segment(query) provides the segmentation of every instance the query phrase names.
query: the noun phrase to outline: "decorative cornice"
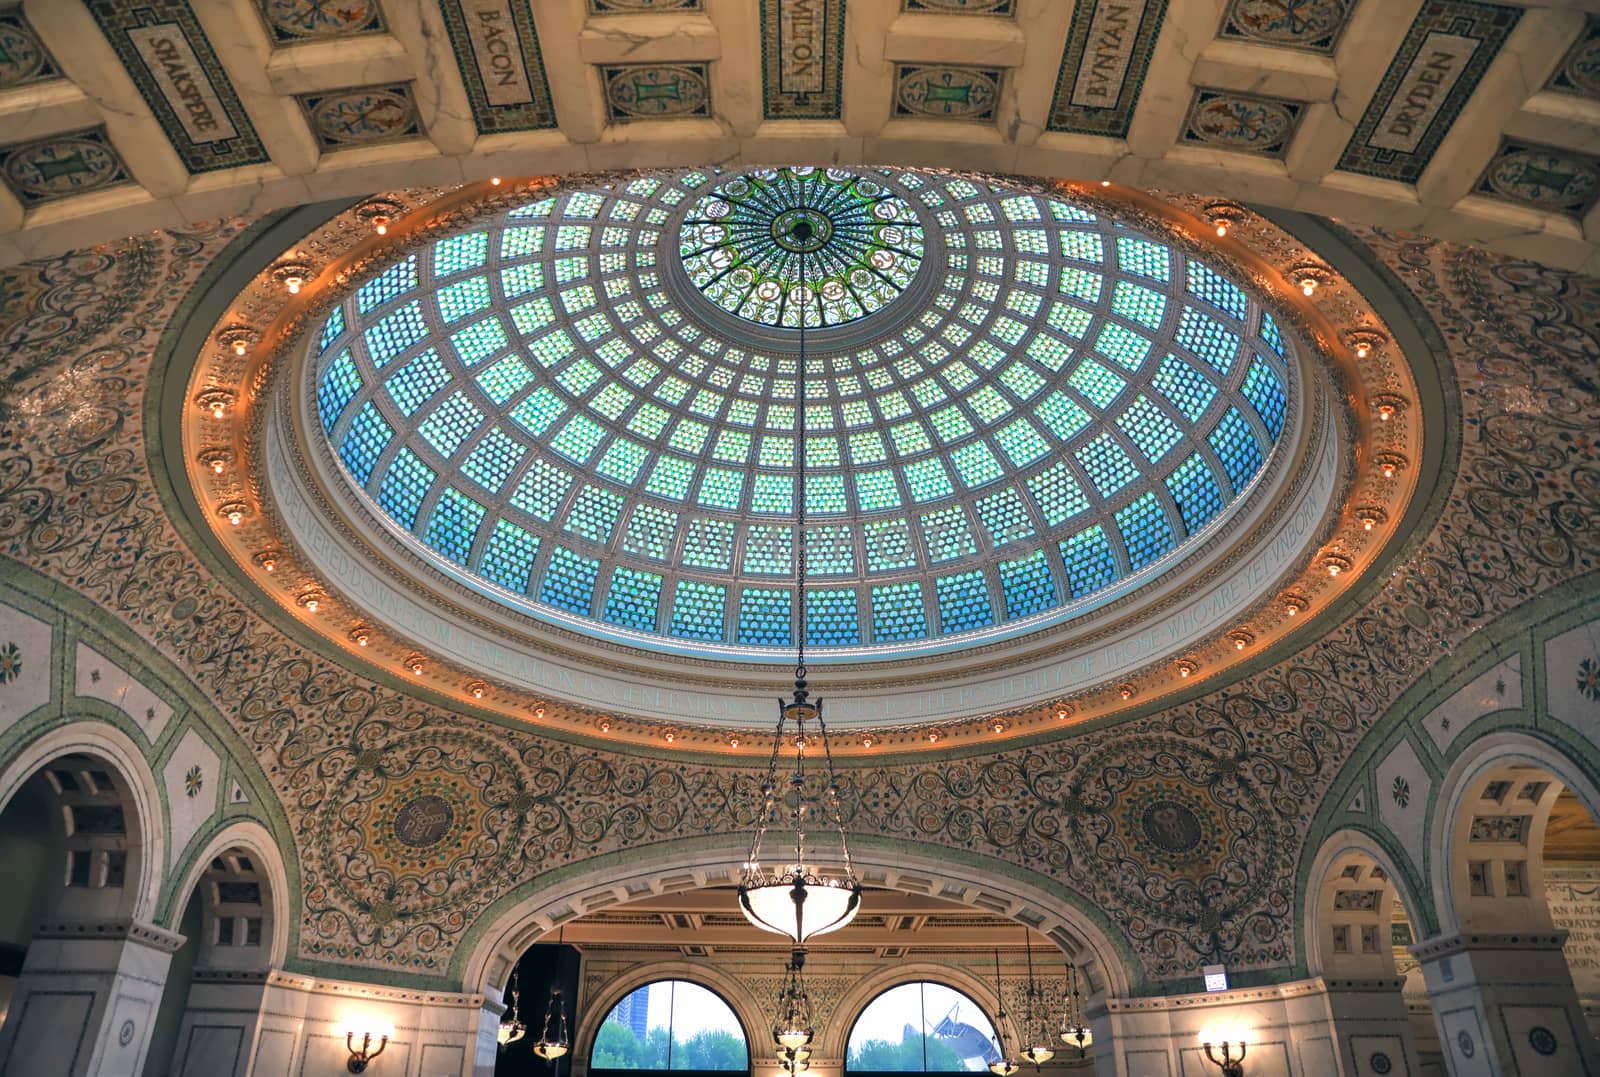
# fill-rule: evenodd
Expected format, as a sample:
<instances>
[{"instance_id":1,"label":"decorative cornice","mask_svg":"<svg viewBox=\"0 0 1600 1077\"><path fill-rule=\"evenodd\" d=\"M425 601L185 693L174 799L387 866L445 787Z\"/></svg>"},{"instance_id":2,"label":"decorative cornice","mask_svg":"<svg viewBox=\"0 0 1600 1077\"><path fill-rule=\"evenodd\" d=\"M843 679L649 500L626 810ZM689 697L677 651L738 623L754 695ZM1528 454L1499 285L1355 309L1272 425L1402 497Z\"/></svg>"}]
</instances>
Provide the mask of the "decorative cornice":
<instances>
[{"instance_id":1,"label":"decorative cornice","mask_svg":"<svg viewBox=\"0 0 1600 1077\"><path fill-rule=\"evenodd\" d=\"M1504 933L1468 932L1428 940L1408 948L1411 955L1423 962L1435 961L1458 954L1480 951L1560 951L1564 946L1569 933L1564 928L1543 932L1516 932Z\"/></svg>"}]
</instances>

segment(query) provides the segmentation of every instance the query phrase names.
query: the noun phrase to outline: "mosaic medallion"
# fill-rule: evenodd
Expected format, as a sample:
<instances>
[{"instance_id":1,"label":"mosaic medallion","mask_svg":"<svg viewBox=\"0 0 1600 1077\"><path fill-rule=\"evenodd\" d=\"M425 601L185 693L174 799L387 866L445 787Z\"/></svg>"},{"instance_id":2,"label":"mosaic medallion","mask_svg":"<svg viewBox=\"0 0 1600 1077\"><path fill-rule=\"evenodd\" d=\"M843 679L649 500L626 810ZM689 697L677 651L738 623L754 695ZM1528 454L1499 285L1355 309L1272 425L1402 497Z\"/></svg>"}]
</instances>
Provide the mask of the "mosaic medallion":
<instances>
[{"instance_id":1,"label":"mosaic medallion","mask_svg":"<svg viewBox=\"0 0 1600 1077\"><path fill-rule=\"evenodd\" d=\"M420 128L414 101L409 86L395 85L342 91L331 94L304 95L300 99L322 147L328 149L390 141L419 134Z\"/></svg>"},{"instance_id":2,"label":"mosaic medallion","mask_svg":"<svg viewBox=\"0 0 1600 1077\"><path fill-rule=\"evenodd\" d=\"M1322 52L1331 52L1350 12L1351 0L1234 0L1226 16L1225 33L1271 44Z\"/></svg>"},{"instance_id":3,"label":"mosaic medallion","mask_svg":"<svg viewBox=\"0 0 1600 1077\"><path fill-rule=\"evenodd\" d=\"M1392 1070L1392 1061L1385 1052L1374 1052L1369 1059L1369 1069L1375 1074L1380 1076L1389 1074Z\"/></svg>"},{"instance_id":4,"label":"mosaic medallion","mask_svg":"<svg viewBox=\"0 0 1600 1077\"><path fill-rule=\"evenodd\" d=\"M23 19L18 9L0 12L0 88L9 88L56 77L60 74L53 61L29 24Z\"/></svg>"},{"instance_id":5,"label":"mosaic medallion","mask_svg":"<svg viewBox=\"0 0 1600 1077\"><path fill-rule=\"evenodd\" d=\"M23 666L20 650L15 642L7 642L0 650L0 684L8 683L20 675Z\"/></svg>"},{"instance_id":6,"label":"mosaic medallion","mask_svg":"<svg viewBox=\"0 0 1600 1077\"><path fill-rule=\"evenodd\" d=\"M136 1031L135 1023L130 1019L126 1019L119 1028L118 1039L119 1045L126 1046L132 1042Z\"/></svg>"},{"instance_id":7,"label":"mosaic medallion","mask_svg":"<svg viewBox=\"0 0 1600 1077\"><path fill-rule=\"evenodd\" d=\"M1016 0L903 0L902 10L909 12L934 12L954 14L995 15L1014 16L1016 12Z\"/></svg>"},{"instance_id":8,"label":"mosaic medallion","mask_svg":"<svg viewBox=\"0 0 1600 1077\"><path fill-rule=\"evenodd\" d=\"M895 85L895 116L980 121L992 119L999 95L1002 72L997 69L940 66L902 65L897 66Z\"/></svg>"},{"instance_id":9,"label":"mosaic medallion","mask_svg":"<svg viewBox=\"0 0 1600 1077\"><path fill-rule=\"evenodd\" d=\"M1186 782L1163 778L1152 778L1129 787L1120 798L1120 814L1123 830L1137 847L1166 869L1185 877L1215 871L1226 851L1223 841L1228 829L1225 813L1199 789Z\"/></svg>"},{"instance_id":10,"label":"mosaic medallion","mask_svg":"<svg viewBox=\"0 0 1600 1077\"><path fill-rule=\"evenodd\" d=\"M111 185L128 179L122 162L102 131L87 131L74 135L54 136L48 139L0 150L0 175L25 204L35 204Z\"/></svg>"},{"instance_id":11,"label":"mosaic medallion","mask_svg":"<svg viewBox=\"0 0 1600 1077\"><path fill-rule=\"evenodd\" d=\"M1457 1040L1457 1044L1461 1054L1467 1058L1472 1058L1476 1052L1476 1046L1473 1038L1467 1030L1463 1030L1458 1033Z\"/></svg>"},{"instance_id":12,"label":"mosaic medallion","mask_svg":"<svg viewBox=\"0 0 1600 1077\"><path fill-rule=\"evenodd\" d=\"M639 14L669 11L703 11L703 0L588 0L587 6L590 13L599 15L612 14Z\"/></svg>"},{"instance_id":13,"label":"mosaic medallion","mask_svg":"<svg viewBox=\"0 0 1600 1077\"><path fill-rule=\"evenodd\" d=\"M323 0L261 0L262 12L276 40L283 42L319 40L367 32L382 32L385 28L378 0L341 0L337 3L328 3Z\"/></svg>"},{"instance_id":14,"label":"mosaic medallion","mask_svg":"<svg viewBox=\"0 0 1600 1077\"><path fill-rule=\"evenodd\" d=\"M395 816L394 831L397 838L406 845L423 848L436 844L443 838L454 818L454 810L448 800L436 795L428 794L411 799Z\"/></svg>"},{"instance_id":15,"label":"mosaic medallion","mask_svg":"<svg viewBox=\"0 0 1600 1077\"><path fill-rule=\"evenodd\" d=\"M906 200L879 181L840 169L786 168L750 172L731 179L699 200L684 221L679 236L679 254L693 284L719 308L757 324L798 328L803 307L807 326L822 327L844 324L881 309L902 294L920 268L924 249L922 222Z\"/></svg>"},{"instance_id":16,"label":"mosaic medallion","mask_svg":"<svg viewBox=\"0 0 1600 1077\"><path fill-rule=\"evenodd\" d=\"M1577 685L1580 693L1592 702L1600 702L1600 657L1581 660L1577 672Z\"/></svg>"},{"instance_id":17,"label":"mosaic medallion","mask_svg":"<svg viewBox=\"0 0 1600 1077\"><path fill-rule=\"evenodd\" d=\"M1281 156L1294 132L1302 107L1300 103L1240 94L1199 91L1191 108L1184 136L1187 140L1265 156Z\"/></svg>"},{"instance_id":18,"label":"mosaic medallion","mask_svg":"<svg viewBox=\"0 0 1600 1077\"><path fill-rule=\"evenodd\" d=\"M1489 165L1479 185L1480 191L1538 208L1580 214L1591 204L1600 188L1600 161L1563 150L1507 142Z\"/></svg>"},{"instance_id":19,"label":"mosaic medallion","mask_svg":"<svg viewBox=\"0 0 1600 1077\"><path fill-rule=\"evenodd\" d=\"M1587 97L1600 99L1600 17L1591 15L1581 35L1568 52L1548 83L1548 88Z\"/></svg>"},{"instance_id":20,"label":"mosaic medallion","mask_svg":"<svg viewBox=\"0 0 1600 1077\"><path fill-rule=\"evenodd\" d=\"M1528 1039L1531 1047L1538 1054L1544 1056L1552 1056L1558 1051L1558 1042L1553 1032L1545 1026L1534 1026L1529 1030Z\"/></svg>"},{"instance_id":21,"label":"mosaic medallion","mask_svg":"<svg viewBox=\"0 0 1600 1077\"><path fill-rule=\"evenodd\" d=\"M1143 813L1142 825L1145 836L1156 846L1166 852L1176 854L1186 853L1199 844L1201 839L1201 829L1199 817L1183 804L1168 800L1159 800L1149 806Z\"/></svg>"},{"instance_id":22,"label":"mosaic medallion","mask_svg":"<svg viewBox=\"0 0 1600 1077\"><path fill-rule=\"evenodd\" d=\"M614 122L699 116L709 116L710 85L709 72L705 64L681 64L677 65L619 65L602 67L601 72L609 118Z\"/></svg>"}]
</instances>

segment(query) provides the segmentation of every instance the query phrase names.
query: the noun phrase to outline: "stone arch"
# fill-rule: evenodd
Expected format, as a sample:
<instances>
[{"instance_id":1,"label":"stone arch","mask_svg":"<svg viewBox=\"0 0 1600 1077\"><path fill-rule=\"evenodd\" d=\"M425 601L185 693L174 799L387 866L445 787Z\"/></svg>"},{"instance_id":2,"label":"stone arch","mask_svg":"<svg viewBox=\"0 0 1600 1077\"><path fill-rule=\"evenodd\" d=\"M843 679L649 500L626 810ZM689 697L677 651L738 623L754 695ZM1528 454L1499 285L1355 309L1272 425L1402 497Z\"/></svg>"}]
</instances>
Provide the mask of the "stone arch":
<instances>
[{"instance_id":1,"label":"stone arch","mask_svg":"<svg viewBox=\"0 0 1600 1077\"><path fill-rule=\"evenodd\" d=\"M730 1006L739 1022L745 1037L752 1068L761 1049L768 1041L770 1034L766 1029L767 1020L764 1009L747 986L714 966L678 959L651 963L630 969L607 984L594 1000L584 999L582 1021L573 1031L573 1052L586 1068L601 1024L613 1008L632 991L652 983L665 980L687 981L711 990ZM542 1006L524 1012L523 1020L528 1024L530 1035L539 1035L543 1012Z\"/></svg>"},{"instance_id":2,"label":"stone arch","mask_svg":"<svg viewBox=\"0 0 1600 1077\"><path fill-rule=\"evenodd\" d=\"M1463 750L1442 780L1432 807L1429 848L1434 853L1428 871L1442 934L1468 930L1549 931L1551 926L1543 886L1543 837L1552 807L1563 788L1570 789L1592 817L1600 818L1600 789L1582 764L1561 747L1529 733L1505 731L1486 734Z\"/></svg>"},{"instance_id":3,"label":"stone arch","mask_svg":"<svg viewBox=\"0 0 1600 1077\"><path fill-rule=\"evenodd\" d=\"M880 994L902 984L922 981L941 983L965 994L978 1004L1009 1045L1018 1045L1015 1028L1008 1020L1003 1028L997 1015L1001 1007L993 986L968 970L953 966L921 961L884 967L855 983L840 998L834 1009L833 1018L823 1030L818 1053L824 1059L839 1059L842 1065L847 1053L849 1036L865 1007Z\"/></svg>"},{"instance_id":4,"label":"stone arch","mask_svg":"<svg viewBox=\"0 0 1600 1077\"><path fill-rule=\"evenodd\" d=\"M61 760L80 759L90 763L78 769L89 773L88 785L99 786L95 773L107 774L121 815L121 834L114 840L75 842L90 856L84 865L69 864L65 879L73 879L73 872L86 871L89 880L103 882L116 870L113 852L125 853L121 868L123 896L110 909L104 901L94 903L93 915L124 916L147 922L153 920L166 864L164 801L153 771L133 740L112 724L91 720L82 720L54 728L27 743L0 772L0 812L25 784ZM67 790L61 777L46 776L62 801L57 833L65 837L73 800L83 799L85 804L112 799L87 789ZM59 909L61 916L74 916L74 902ZM105 815L106 828L116 830L116 819ZM82 786L85 780L75 775L72 780Z\"/></svg>"},{"instance_id":5,"label":"stone arch","mask_svg":"<svg viewBox=\"0 0 1600 1077\"><path fill-rule=\"evenodd\" d=\"M251 914L238 903L220 902L222 882L257 882L262 892L260 942L247 967L281 968L286 960L290 925L289 884L280 849L265 826L255 820L243 819L230 823L211 838L190 863L176 892L172 917L181 915L183 905L199 886L210 884L214 890L205 894L207 946L219 945L211 928L217 918L235 913L235 918L248 919ZM230 944L243 949L251 949L246 942ZM238 864L240 854L248 858L248 865ZM223 961L219 967L230 967L236 962ZM208 949L201 957L206 960L213 955ZM216 868L217 860L223 860L223 869ZM249 929L245 926L243 938L249 938Z\"/></svg>"},{"instance_id":6,"label":"stone arch","mask_svg":"<svg viewBox=\"0 0 1600 1077\"><path fill-rule=\"evenodd\" d=\"M1327 978L1396 976L1389 930L1390 910L1395 899L1401 900L1414 931L1423 923L1418 897L1405 885L1394 859L1375 837L1352 827L1333 833L1317 847L1309 872L1303 909L1308 973ZM1368 931L1372 932L1373 944L1365 945Z\"/></svg>"},{"instance_id":7,"label":"stone arch","mask_svg":"<svg viewBox=\"0 0 1600 1077\"><path fill-rule=\"evenodd\" d=\"M721 835L593 858L534 879L506 895L480 917L480 924L458 949L451 969L465 989L498 1000L517 958L538 939L578 916L647 896L736 883L738 870L749 852L743 835ZM1066 898L1061 887L1042 877L1019 878L1016 867L983 857L952 855L951 850L917 843L864 841L857 836L851 841L854 864L866 885L928 895L963 903L1022 923L1053 941L1081 969L1086 994L1128 995L1134 986L1127 949L1110 924Z\"/></svg>"}]
</instances>

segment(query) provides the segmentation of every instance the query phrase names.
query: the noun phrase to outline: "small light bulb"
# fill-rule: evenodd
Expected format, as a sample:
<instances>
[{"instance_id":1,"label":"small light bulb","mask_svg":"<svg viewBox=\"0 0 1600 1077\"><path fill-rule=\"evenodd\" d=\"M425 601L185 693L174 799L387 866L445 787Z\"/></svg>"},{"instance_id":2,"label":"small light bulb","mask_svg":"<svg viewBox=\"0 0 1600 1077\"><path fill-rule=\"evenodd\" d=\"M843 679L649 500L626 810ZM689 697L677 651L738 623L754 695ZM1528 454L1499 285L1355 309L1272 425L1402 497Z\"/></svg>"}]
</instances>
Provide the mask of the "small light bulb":
<instances>
[{"instance_id":1,"label":"small light bulb","mask_svg":"<svg viewBox=\"0 0 1600 1077\"><path fill-rule=\"evenodd\" d=\"M376 234L382 236L387 234L389 219L386 215L380 215L373 216L372 221Z\"/></svg>"},{"instance_id":2,"label":"small light bulb","mask_svg":"<svg viewBox=\"0 0 1600 1077\"><path fill-rule=\"evenodd\" d=\"M1381 471L1385 478L1393 478L1396 471L1395 464L1387 462L1382 465Z\"/></svg>"},{"instance_id":3,"label":"small light bulb","mask_svg":"<svg viewBox=\"0 0 1600 1077\"><path fill-rule=\"evenodd\" d=\"M996 720L991 726L992 730L995 734L1002 734L1005 730L1005 724L1001 721Z\"/></svg>"},{"instance_id":4,"label":"small light bulb","mask_svg":"<svg viewBox=\"0 0 1600 1077\"><path fill-rule=\"evenodd\" d=\"M286 277L284 282L288 290L291 295L297 295L300 291L303 284L303 278L297 275L291 275Z\"/></svg>"},{"instance_id":5,"label":"small light bulb","mask_svg":"<svg viewBox=\"0 0 1600 1077\"><path fill-rule=\"evenodd\" d=\"M1300 608L1298 603L1292 601L1286 604L1286 611L1289 616L1295 616L1299 612Z\"/></svg>"},{"instance_id":6,"label":"small light bulb","mask_svg":"<svg viewBox=\"0 0 1600 1077\"><path fill-rule=\"evenodd\" d=\"M411 671L415 675L419 676L423 674L424 664L418 660L411 665Z\"/></svg>"},{"instance_id":7,"label":"small light bulb","mask_svg":"<svg viewBox=\"0 0 1600 1077\"><path fill-rule=\"evenodd\" d=\"M1120 695L1123 700L1130 700L1133 693L1130 688L1125 687L1120 690Z\"/></svg>"},{"instance_id":8,"label":"small light bulb","mask_svg":"<svg viewBox=\"0 0 1600 1077\"><path fill-rule=\"evenodd\" d=\"M1363 518L1363 531L1370 531L1373 529L1375 522L1374 518L1370 517Z\"/></svg>"},{"instance_id":9,"label":"small light bulb","mask_svg":"<svg viewBox=\"0 0 1600 1077\"><path fill-rule=\"evenodd\" d=\"M368 647L370 640L369 634L365 631L356 633L355 641L359 647Z\"/></svg>"},{"instance_id":10,"label":"small light bulb","mask_svg":"<svg viewBox=\"0 0 1600 1077\"><path fill-rule=\"evenodd\" d=\"M475 699L482 699L485 693L483 686L475 686L472 693Z\"/></svg>"},{"instance_id":11,"label":"small light bulb","mask_svg":"<svg viewBox=\"0 0 1600 1077\"><path fill-rule=\"evenodd\" d=\"M611 728L611 724L608 719L602 719L599 724L599 728L601 732L605 733L609 732ZM535 717L542 716L542 708L535 710Z\"/></svg>"},{"instance_id":12,"label":"small light bulb","mask_svg":"<svg viewBox=\"0 0 1600 1077\"><path fill-rule=\"evenodd\" d=\"M1394 413L1394 406L1386 404L1379 406L1378 411L1379 420L1383 422L1389 421Z\"/></svg>"},{"instance_id":13,"label":"small light bulb","mask_svg":"<svg viewBox=\"0 0 1600 1077\"><path fill-rule=\"evenodd\" d=\"M1060 708L1056 713L1057 720L1064 721L1070 717L1070 711L1064 708Z\"/></svg>"},{"instance_id":14,"label":"small light bulb","mask_svg":"<svg viewBox=\"0 0 1600 1077\"><path fill-rule=\"evenodd\" d=\"M308 598L305 603L306 609L313 614L316 613L319 607L319 601L315 598Z\"/></svg>"},{"instance_id":15,"label":"small light bulb","mask_svg":"<svg viewBox=\"0 0 1600 1077\"><path fill-rule=\"evenodd\" d=\"M663 733L663 738L668 743L673 743L675 740L675 733L669 730Z\"/></svg>"},{"instance_id":16,"label":"small light bulb","mask_svg":"<svg viewBox=\"0 0 1600 1077\"><path fill-rule=\"evenodd\" d=\"M1225 238L1229 230L1229 222L1224 218L1217 218L1214 223L1217 238Z\"/></svg>"},{"instance_id":17,"label":"small light bulb","mask_svg":"<svg viewBox=\"0 0 1600 1077\"><path fill-rule=\"evenodd\" d=\"M212 459L211 468L215 474L222 474L225 468L225 463L220 457Z\"/></svg>"},{"instance_id":18,"label":"small light bulb","mask_svg":"<svg viewBox=\"0 0 1600 1077\"><path fill-rule=\"evenodd\" d=\"M1371 350L1371 345L1369 341L1365 340L1361 340L1356 343L1355 348L1355 353L1358 359L1366 359Z\"/></svg>"},{"instance_id":19,"label":"small light bulb","mask_svg":"<svg viewBox=\"0 0 1600 1077\"><path fill-rule=\"evenodd\" d=\"M236 338L232 345L234 351L236 355L241 357L246 354L248 346L246 341L242 338Z\"/></svg>"},{"instance_id":20,"label":"small light bulb","mask_svg":"<svg viewBox=\"0 0 1600 1077\"><path fill-rule=\"evenodd\" d=\"M271 558L267 558L262 561L262 566L267 573L273 573L275 570L275 559Z\"/></svg>"},{"instance_id":21,"label":"small light bulb","mask_svg":"<svg viewBox=\"0 0 1600 1077\"><path fill-rule=\"evenodd\" d=\"M874 745L875 741L873 737L869 735L862 737L861 742L864 748L870 749Z\"/></svg>"},{"instance_id":22,"label":"small light bulb","mask_svg":"<svg viewBox=\"0 0 1600 1077\"><path fill-rule=\"evenodd\" d=\"M491 185L496 187L500 186L502 182L501 177L496 176L491 178Z\"/></svg>"},{"instance_id":23,"label":"small light bulb","mask_svg":"<svg viewBox=\"0 0 1600 1077\"><path fill-rule=\"evenodd\" d=\"M1328 572L1331 577L1336 577L1340 574L1341 568L1337 563L1330 563L1328 566Z\"/></svg>"},{"instance_id":24,"label":"small light bulb","mask_svg":"<svg viewBox=\"0 0 1600 1077\"><path fill-rule=\"evenodd\" d=\"M225 417L225 404L217 403L212 406L212 417L219 420Z\"/></svg>"},{"instance_id":25,"label":"small light bulb","mask_svg":"<svg viewBox=\"0 0 1600 1077\"><path fill-rule=\"evenodd\" d=\"M226 515L230 525L236 526L242 521L242 513L238 510L232 510Z\"/></svg>"},{"instance_id":26,"label":"small light bulb","mask_svg":"<svg viewBox=\"0 0 1600 1077\"><path fill-rule=\"evenodd\" d=\"M1103 188L1111 185L1111 180L1103 180L1099 182Z\"/></svg>"},{"instance_id":27,"label":"small light bulb","mask_svg":"<svg viewBox=\"0 0 1600 1077\"><path fill-rule=\"evenodd\" d=\"M545 715L546 711L544 705L533 707L532 714L537 719L542 719ZM604 723L604 728L609 730L609 723Z\"/></svg>"},{"instance_id":28,"label":"small light bulb","mask_svg":"<svg viewBox=\"0 0 1600 1077\"><path fill-rule=\"evenodd\" d=\"M1308 297L1312 296L1318 286L1318 282L1313 278L1309 277L1305 277L1300 282L1300 288L1304 296Z\"/></svg>"},{"instance_id":29,"label":"small light bulb","mask_svg":"<svg viewBox=\"0 0 1600 1077\"><path fill-rule=\"evenodd\" d=\"M1180 666L1179 670L1180 678L1186 678L1190 675L1191 671L1189 667L1185 665L1186 666Z\"/></svg>"},{"instance_id":30,"label":"small light bulb","mask_svg":"<svg viewBox=\"0 0 1600 1077\"><path fill-rule=\"evenodd\" d=\"M734 735L729 737L728 742L731 748L736 749L740 746L740 740L738 736Z\"/></svg>"},{"instance_id":31,"label":"small light bulb","mask_svg":"<svg viewBox=\"0 0 1600 1077\"><path fill-rule=\"evenodd\" d=\"M1245 649L1246 645L1246 641L1242 636L1235 639L1235 646L1236 650L1241 651Z\"/></svg>"}]
</instances>

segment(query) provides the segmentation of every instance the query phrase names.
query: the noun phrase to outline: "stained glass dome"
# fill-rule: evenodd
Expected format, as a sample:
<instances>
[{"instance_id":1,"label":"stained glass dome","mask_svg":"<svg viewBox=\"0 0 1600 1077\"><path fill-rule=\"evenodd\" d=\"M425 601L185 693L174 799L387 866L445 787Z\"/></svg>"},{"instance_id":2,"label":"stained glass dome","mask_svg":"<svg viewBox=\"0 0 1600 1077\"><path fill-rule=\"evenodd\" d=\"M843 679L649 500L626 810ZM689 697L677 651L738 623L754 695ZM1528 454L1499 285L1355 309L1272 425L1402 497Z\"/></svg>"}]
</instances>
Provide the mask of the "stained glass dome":
<instances>
[{"instance_id":1,"label":"stained glass dome","mask_svg":"<svg viewBox=\"0 0 1600 1077\"><path fill-rule=\"evenodd\" d=\"M1065 201L915 170L783 170L651 176L528 204L400 259L343 300L311 341L314 411L344 479L369 510L441 571L534 618L656 650L771 659L792 645L797 426L806 423L807 644L822 658L907 655L1053 625L1155 576L1204 542L1264 471L1288 423L1295 386L1285 340L1268 314L1226 277L1144 234ZM807 302L808 323L849 332L808 349L804 411L796 403L798 286L826 299L831 279L837 305ZM820 260L802 276L796 246Z\"/></svg>"}]
</instances>

